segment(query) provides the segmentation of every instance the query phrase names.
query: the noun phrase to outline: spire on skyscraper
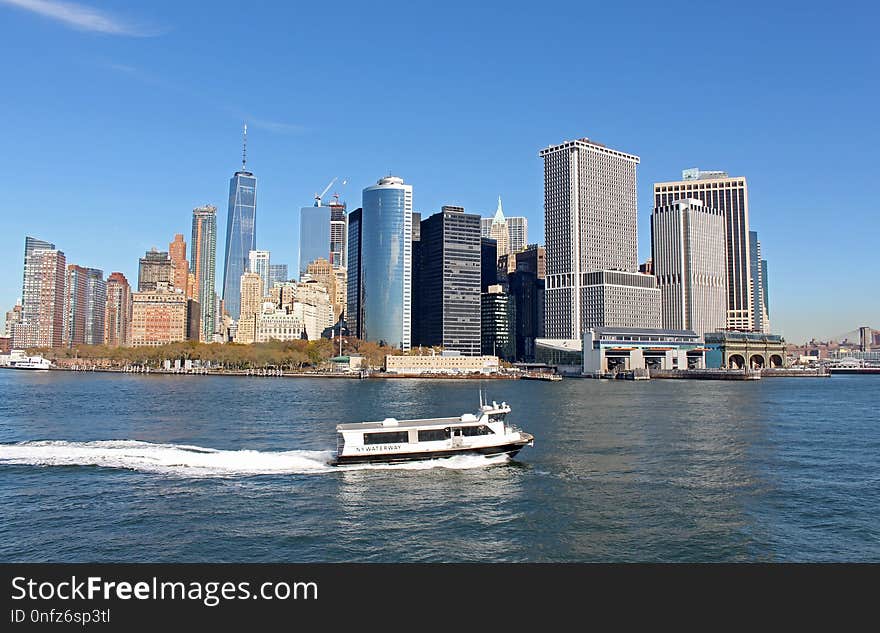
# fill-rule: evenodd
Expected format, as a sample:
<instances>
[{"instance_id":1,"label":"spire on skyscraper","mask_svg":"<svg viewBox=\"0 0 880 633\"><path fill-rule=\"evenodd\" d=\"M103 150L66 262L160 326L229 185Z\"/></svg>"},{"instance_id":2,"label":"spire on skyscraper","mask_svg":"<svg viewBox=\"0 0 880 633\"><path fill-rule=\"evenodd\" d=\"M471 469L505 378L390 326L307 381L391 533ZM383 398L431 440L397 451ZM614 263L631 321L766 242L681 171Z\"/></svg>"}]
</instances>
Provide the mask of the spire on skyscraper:
<instances>
[{"instance_id":1,"label":"spire on skyscraper","mask_svg":"<svg viewBox=\"0 0 880 633\"><path fill-rule=\"evenodd\" d=\"M505 223L505 219L503 214L501 197L499 194L498 200L498 204L497 209L495 215L493 219L493 223Z\"/></svg>"},{"instance_id":2,"label":"spire on skyscraper","mask_svg":"<svg viewBox=\"0 0 880 633\"><path fill-rule=\"evenodd\" d=\"M246 171L246 156L247 134L247 125L245 122L243 129L243 146L242 167L242 171Z\"/></svg>"}]
</instances>

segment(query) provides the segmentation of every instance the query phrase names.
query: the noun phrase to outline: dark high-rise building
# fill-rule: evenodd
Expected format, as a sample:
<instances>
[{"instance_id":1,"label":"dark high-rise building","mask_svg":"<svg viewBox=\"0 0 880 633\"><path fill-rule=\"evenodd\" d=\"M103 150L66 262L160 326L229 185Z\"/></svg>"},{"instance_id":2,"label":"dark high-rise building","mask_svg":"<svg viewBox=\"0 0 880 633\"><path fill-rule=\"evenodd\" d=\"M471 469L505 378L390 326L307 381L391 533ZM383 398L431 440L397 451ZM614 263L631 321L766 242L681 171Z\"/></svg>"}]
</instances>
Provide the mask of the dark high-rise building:
<instances>
[{"instance_id":1,"label":"dark high-rise building","mask_svg":"<svg viewBox=\"0 0 880 633\"><path fill-rule=\"evenodd\" d=\"M419 345L421 340L421 329L420 325L421 311L420 274L421 268L421 213L417 212L412 212L412 272L411 277L412 281L411 304L411 339L414 345Z\"/></svg>"},{"instance_id":2,"label":"dark high-rise building","mask_svg":"<svg viewBox=\"0 0 880 633\"><path fill-rule=\"evenodd\" d=\"M485 237L481 237L481 292L484 293L488 291L488 287L498 283L497 268L497 263L498 259L497 252L497 240Z\"/></svg>"},{"instance_id":3,"label":"dark high-rise building","mask_svg":"<svg viewBox=\"0 0 880 633\"><path fill-rule=\"evenodd\" d=\"M187 340L195 341L199 341L201 336L201 326L200 322L201 316L201 309L198 303L192 299L187 299L186 334Z\"/></svg>"},{"instance_id":4,"label":"dark high-rise building","mask_svg":"<svg viewBox=\"0 0 880 633\"><path fill-rule=\"evenodd\" d=\"M244 127L245 150L242 161L242 169L234 174L230 181L230 188L225 249L225 256L223 282L223 299L226 312L233 318L239 318L240 310L240 285L241 277L248 269L248 259L250 251L257 249L255 227L256 201L256 191L257 181L253 173L246 170L246 138L247 126Z\"/></svg>"},{"instance_id":5,"label":"dark high-rise building","mask_svg":"<svg viewBox=\"0 0 880 633\"><path fill-rule=\"evenodd\" d=\"M515 270L524 270L535 274L537 278L542 280L546 278L546 249L542 246L536 244L532 244L514 254L515 260Z\"/></svg>"},{"instance_id":6,"label":"dark high-rise building","mask_svg":"<svg viewBox=\"0 0 880 633\"><path fill-rule=\"evenodd\" d=\"M535 339L543 335L544 296L545 280L538 278L537 274L525 269L514 271L508 275L508 292L514 305L515 325L514 329L515 341L515 357L520 360L533 360L535 351Z\"/></svg>"},{"instance_id":7,"label":"dark high-rise building","mask_svg":"<svg viewBox=\"0 0 880 633\"><path fill-rule=\"evenodd\" d=\"M505 360L514 360L516 356L515 325L516 321L515 308L513 298L502 290L500 285L490 285L487 291L481 294L481 345L482 353L486 355L495 355Z\"/></svg>"},{"instance_id":8,"label":"dark high-rise building","mask_svg":"<svg viewBox=\"0 0 880 633\"><path fill-rule=\"evenodd\" d=\"M478 355L481 349L480 313L481 257L480 216L466 213L461 207L448 208L421 221L419 280L417 286L420 313L419 324L420 345L437 345L463 354Z\"/></svg>"},{"instance_id":9,"label":"dark high-rise building","mask_svg":"<svg viewBox=\"0 0 880 633\"><path fill-rule=\"evenodd\" d=\"M357 338L362 338L363 311L362 306L363 292L361 270L361 230L362 208L357 208L348 215L347 240L347 259L348 263L347 278L346 324L351 334Z\"/></svg>"},{"instance_id":10,"label":"dark high-rise building","mask_svg":"<svg viewBox=\"0 0 880 633\"><path fill-rule=\"evenodd\" d=\"M174 284L174 269L173 262L166 251L158 251L155 247L145 253L145 257L139 259L138 285L138 292L151 292L156 291L160 284L166 284L172 288Z\"/></svg>"}]
</instances>

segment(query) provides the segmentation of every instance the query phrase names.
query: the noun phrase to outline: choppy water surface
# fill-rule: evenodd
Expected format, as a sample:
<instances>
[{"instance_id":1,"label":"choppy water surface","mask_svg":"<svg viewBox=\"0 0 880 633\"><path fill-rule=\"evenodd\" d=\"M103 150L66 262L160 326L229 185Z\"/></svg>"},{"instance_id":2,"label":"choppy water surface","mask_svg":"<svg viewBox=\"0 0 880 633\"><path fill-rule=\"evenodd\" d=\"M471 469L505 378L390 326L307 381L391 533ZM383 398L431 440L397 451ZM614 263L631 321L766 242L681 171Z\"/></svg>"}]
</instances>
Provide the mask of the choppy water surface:
<instances>
[{"instance_id":1,"label":"choppy water surface","mask_svg":"<svg viewBox=\"0 0 880 633\"><path fill-rule=\"evenodd\" d=\"M492 398L513 404L512 420L536 436L535 447L524 449L515 461L467 457L393 466L329 467L336 422L459 414L476 407L478 383L469 381L307 379L149 376L1 371L0 382L0 561L771 561L880 560L880 377L836 376L830 379L768 379L752 383L672 381L614 382L569 379L562 382L483 381Z\"/></svg>"}]
</instances>

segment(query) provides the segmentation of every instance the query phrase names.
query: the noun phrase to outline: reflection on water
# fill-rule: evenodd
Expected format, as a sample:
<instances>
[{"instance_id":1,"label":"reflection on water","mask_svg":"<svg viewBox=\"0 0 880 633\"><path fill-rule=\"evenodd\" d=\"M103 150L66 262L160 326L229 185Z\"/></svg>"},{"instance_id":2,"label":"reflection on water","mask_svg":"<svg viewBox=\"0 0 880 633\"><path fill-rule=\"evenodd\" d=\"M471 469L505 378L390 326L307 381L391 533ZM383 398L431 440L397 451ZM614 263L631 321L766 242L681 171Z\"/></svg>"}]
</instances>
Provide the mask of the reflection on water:
<instances>
[{"instance_id":1,"label":"reflection on water","mask_svg":"<svg viewBox=\"0 0 880 633\"><path fill-rule=\"evenodd\" d=\"M387 554L396 550L401 558L426 561L461 560L517 560L526 558L510 546L517 541L504 538L510 526L522 519L522 470L506 462L494 465L450 472L443 470L396 472L387 471L378 476L375 471L354 471L341 473L337 496L340 513L336 528L341 541L357 542L367 538L369 546L352 552L349 561L396 560ZM477 456L473 461L486 459Z\"/></svg>"},{"instance_id":2,"label":"reflection on water","mask_svg":"<svg viewBox=\"0 0 880 633\"><path fill-rule=\"evenodd\" d=\"M880 412L876 378L855 376L824 380L776 379L750 383L667 381L640 382L571 380L555 383L528 381L307 380L0 372L0 499L5 511L0 527L0 561L649 561L880 560ZM512 421L536 436L535 446L524 449L514 462L494 463L445 460L441 463L335 468L328 466L337 422L459 415L476 409L481 386L491 398L513 404Z\"/></svg>"}]
</instances>

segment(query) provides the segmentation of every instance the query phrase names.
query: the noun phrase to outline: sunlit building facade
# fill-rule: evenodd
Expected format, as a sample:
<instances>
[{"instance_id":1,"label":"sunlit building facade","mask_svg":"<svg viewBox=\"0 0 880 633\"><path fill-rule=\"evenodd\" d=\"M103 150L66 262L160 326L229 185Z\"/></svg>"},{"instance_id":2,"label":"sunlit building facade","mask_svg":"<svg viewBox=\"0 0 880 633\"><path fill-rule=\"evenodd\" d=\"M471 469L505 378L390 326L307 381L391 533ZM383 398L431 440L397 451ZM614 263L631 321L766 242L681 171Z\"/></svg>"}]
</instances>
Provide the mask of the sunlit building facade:
<instances>
[{"instance_id":1,"label":"sunlit building facade","mask_svg":"<svg viewBox=\"0 0 880 633\"><path fill-rule=\"evenodd\" d=\"M211 342L216 328L217 301L215 283L216 268L217 208L211 205L193 208L190 270L194 276L193 299L198 303L200 311L200 341Z\"/></svg>"},{"instance_id":2,"label":"sunlit building facade","mask_svg":"<svg viewBox=\"0 0 880 633\"><path fill-rule=\"evenodd\" d=\"M412 207L412 187L398 177L389 176L380 179L376 185L364 189L360 233L360 251L358 255L358 266L360 270L362 319L360 338L408 350L411 343Z\"/></svg>"},{"instance_id":3,"label":"sunlit building facade","mask_svg":"<svg viewBox=\"0 0 880 633\"><path fill-rule=\"evenodd\" d=\"M106 284L107 297L104 321L105 344L114 347L130 345L131 330L132 296L130 284L122 272L112 272L108 278Z\"/></svg>"}]
</instances>

